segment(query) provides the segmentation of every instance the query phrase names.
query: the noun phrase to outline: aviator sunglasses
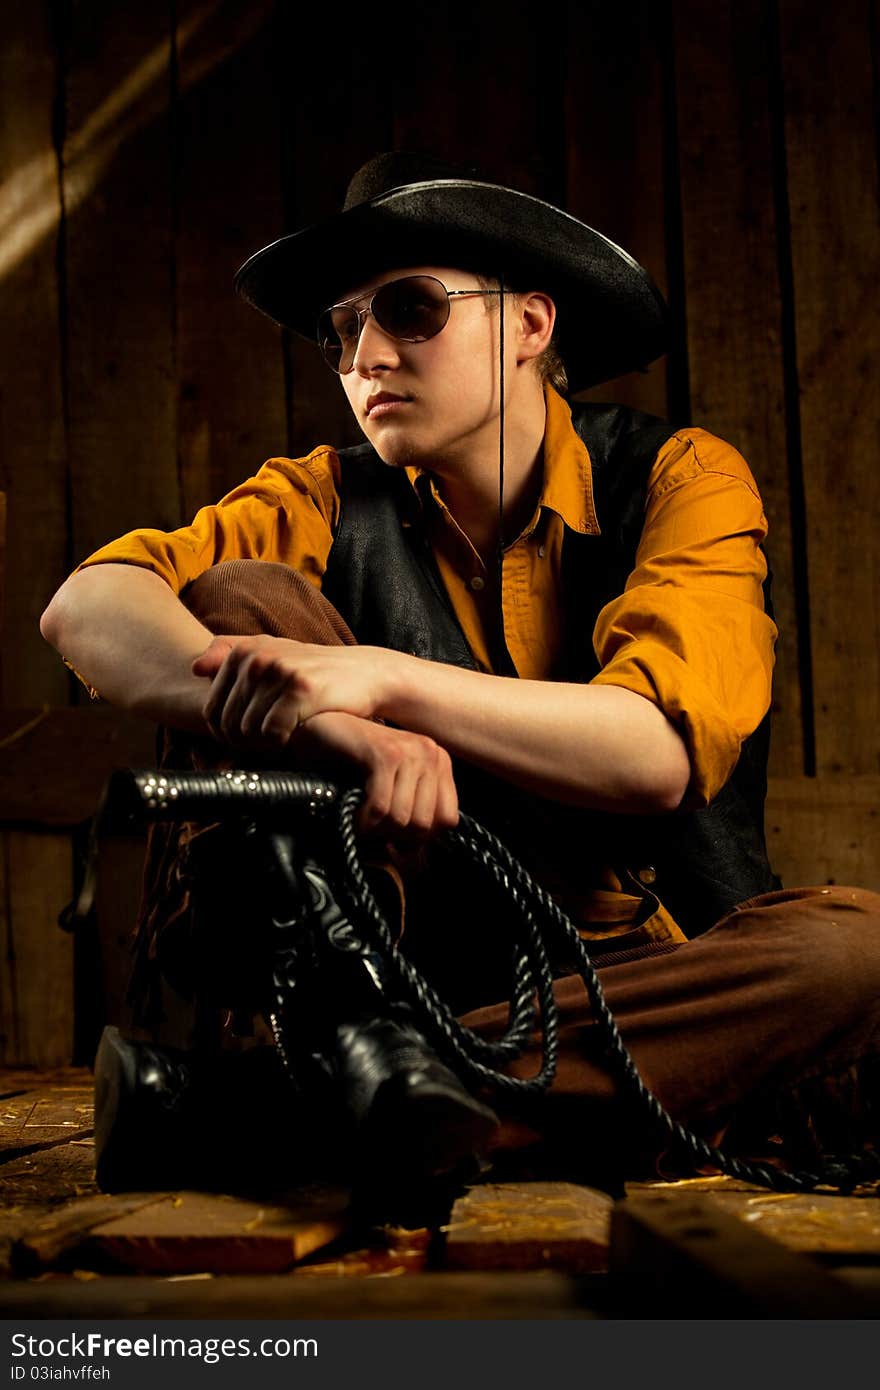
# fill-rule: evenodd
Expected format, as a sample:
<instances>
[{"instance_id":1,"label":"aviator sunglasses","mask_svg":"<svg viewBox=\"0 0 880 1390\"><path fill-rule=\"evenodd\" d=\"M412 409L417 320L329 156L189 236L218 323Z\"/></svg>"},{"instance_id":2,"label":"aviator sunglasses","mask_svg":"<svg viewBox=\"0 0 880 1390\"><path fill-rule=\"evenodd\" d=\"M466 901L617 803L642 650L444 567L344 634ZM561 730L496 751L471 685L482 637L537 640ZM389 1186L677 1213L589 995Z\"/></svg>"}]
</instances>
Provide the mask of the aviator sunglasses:
<instances>
[{"instance_id":1,"label":"aviator sunglasses","mask_svg":"<svg viewBox=\"0 0 880 1390\"><path fill-rule=\"evenodd\" d=\"M485 289L448 290L438 278L428 275L412 275L389 281L367 296L363 295L333 305L323 311L318 320L317 338L326 362L338 374L347 374L352 368L363 324L369 313L385 334L398 341L416 343L425 341L438 335L448 323L452 297L501 294L501 290Z\"/></svg>"}]
</instances>

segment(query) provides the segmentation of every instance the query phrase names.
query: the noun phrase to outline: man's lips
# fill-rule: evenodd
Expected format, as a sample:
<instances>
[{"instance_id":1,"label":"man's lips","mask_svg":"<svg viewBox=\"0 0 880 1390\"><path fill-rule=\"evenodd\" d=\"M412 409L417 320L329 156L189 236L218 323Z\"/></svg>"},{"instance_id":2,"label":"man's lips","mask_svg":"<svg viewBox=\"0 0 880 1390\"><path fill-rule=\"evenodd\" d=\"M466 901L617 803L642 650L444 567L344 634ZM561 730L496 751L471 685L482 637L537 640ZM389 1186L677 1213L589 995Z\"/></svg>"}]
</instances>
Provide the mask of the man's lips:
<instances>
[{"instance_id":1,"label":"man's lips","mask_svg":"<svg viewBox=\"0 0 880 1390\"><path fill-rule=\"evenodd\" d=\"M380 392L368 398L366 405L366 413L369 418L374 418L392 412L397 408L410 402L411 398L387 392Z\"/></svg>"}]
</instances>

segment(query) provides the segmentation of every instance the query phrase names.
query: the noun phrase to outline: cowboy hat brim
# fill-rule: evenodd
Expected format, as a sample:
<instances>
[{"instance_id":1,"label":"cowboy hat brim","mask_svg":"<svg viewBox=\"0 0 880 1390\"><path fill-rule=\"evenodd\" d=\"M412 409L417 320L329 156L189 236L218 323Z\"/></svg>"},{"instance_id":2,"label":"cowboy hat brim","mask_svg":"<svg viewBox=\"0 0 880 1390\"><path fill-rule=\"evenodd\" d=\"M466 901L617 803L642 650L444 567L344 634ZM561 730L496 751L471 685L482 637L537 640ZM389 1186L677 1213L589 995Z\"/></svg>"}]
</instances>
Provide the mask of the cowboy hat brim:
<instances>
[{"instance_id":1,"label":"cowboy hat brim","mask_svg":"<svg viewBox=\"0 0 880 1390\"><path fill-rule=\"evenodd\" d=\"M572 391L579 391L632 370L643 369L666 350L667 311L664 299L645 270L626 252L597 231L554 206L516 190L471 179L436 179L399 186L265 247L243 264L235 278L235 289L247 301L277 323L315 341L318 314L330 304L383 271L420 265L453 266L489 276L503 275L512 289L544 291L554 298L557 308L557 339Z\"/></svg>"}]
</instances>

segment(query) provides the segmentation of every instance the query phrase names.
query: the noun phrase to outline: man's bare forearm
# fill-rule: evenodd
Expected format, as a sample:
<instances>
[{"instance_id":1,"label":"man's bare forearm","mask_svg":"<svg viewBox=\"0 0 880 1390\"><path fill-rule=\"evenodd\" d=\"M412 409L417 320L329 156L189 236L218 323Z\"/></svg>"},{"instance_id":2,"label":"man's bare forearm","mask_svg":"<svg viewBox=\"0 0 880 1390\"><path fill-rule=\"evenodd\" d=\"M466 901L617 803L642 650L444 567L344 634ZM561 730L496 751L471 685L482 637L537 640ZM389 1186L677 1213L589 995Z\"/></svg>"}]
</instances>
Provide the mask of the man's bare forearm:
<instances>
[{"instance_id":1,"label":"man's bare forearm","mask_svg":"<svg viewBox=\"0 0 880 1390\"><path fill-rule=\"evenodd\" d=\"M662 711L642 697L624 688L534 681L491 676L394 654L393 672L379 713L403 727L432 736L454 754L550 798L617 811L670 812L680 803L690 780L690 761L684 742Z\"/></svg>"},{"instance_id":2,"label":"man's bare forearm","mask_svg":"<svg viewBox=\"0 0 880 1390\"><path fill-rule=\"evenodd\" d=\"M211 642L212 634L186 609L166 583L154 572L136 566L109 564L92 566L73 574L57 592L41 618L41 633L59 652L108 702L158 722L199 733L207 732L202 710L209 682L192 674L192 661Z\"/></svg>"},{"instance_id":3,"label":"man's bare forearm","mask_svg":"<svg viewBox=\"0 0 880 1390\"><path fill-rule=\"evenodd\" d=\"M283 748L304 722L325 711L339 711L367 719L379 716L402 729L429 737L448 751L507 780L556 800L622 812L664 812L679 806L691 779L690 759L684 741L662 711L650 701L622 687L521 680L468 671L375 646L324 646L265 636L217 638L198 659L195 670L213 680L205 714L216 735L234 743L239 737L264 736Z\"/></svg>"},{"instance_id":4,"label":"man's bare forearm","mask_svg":"<svg viewBox=\"0 0 880 1390\"><path fill-rule=\"evenodd\" d=\"M192 663L212 643L212 634L192 616L162 579L146 569L122 565L97 565L74 574L56 594L41 619L41 633L108 701L159 723L202 734L212 734L203 712L211 679L191 674ZM297 732L296 748L270 739L250 740L251 746L274 749L285 763L291 753L299 764L330 770L337 763L358 769L364 781L365 800L358 817L361 828L392 837L402 834L407 844L455 824L458 816L456 791L449 757L432 740L345 713L329 712L317 715ZM234 740L237 747L249 741Z\"/></svg>"}]
</instances>

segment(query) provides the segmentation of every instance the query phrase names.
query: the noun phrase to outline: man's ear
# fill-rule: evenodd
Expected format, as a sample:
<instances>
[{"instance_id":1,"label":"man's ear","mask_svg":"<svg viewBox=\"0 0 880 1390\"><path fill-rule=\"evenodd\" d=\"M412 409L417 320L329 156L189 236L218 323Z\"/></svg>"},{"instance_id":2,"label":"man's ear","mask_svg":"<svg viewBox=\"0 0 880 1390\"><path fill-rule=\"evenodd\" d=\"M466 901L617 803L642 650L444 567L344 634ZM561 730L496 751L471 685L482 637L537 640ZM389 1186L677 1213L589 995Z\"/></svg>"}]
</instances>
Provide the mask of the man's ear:
<instances>
[{"instance_id":1,"label":"man's ear","mask_svg":"<svg viewBox=\"0 0 880 1390\"><path fill-rule=\"evenodd\" d=\"M517 330L518 334L517 351L517 361L530 361L540 356L550 344L552 338L556 315L555 302L544 292L529 292L517 296Z\"/></svg>"}]
</instances>

